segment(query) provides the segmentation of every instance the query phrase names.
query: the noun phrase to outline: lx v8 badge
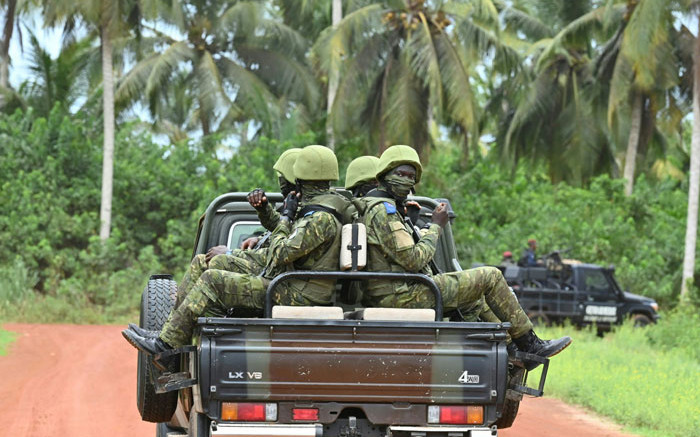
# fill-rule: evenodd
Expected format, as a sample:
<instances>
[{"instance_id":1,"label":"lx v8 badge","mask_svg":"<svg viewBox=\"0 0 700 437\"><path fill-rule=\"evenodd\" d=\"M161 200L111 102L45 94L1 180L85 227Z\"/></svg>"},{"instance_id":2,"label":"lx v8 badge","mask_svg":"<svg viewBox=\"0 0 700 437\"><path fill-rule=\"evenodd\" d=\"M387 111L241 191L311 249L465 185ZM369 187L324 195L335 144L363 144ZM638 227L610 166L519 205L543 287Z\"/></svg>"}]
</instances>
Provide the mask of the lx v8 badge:
<instances>
[{"instance_id":1,"label":"lx v8 badge","mask_svg":"<svg viewBox=\"0 0 700 437\"><path fill-rule=\"evenodd\" d=\"M247 379L254 379L258 380L262 379L262 372L241 372L236 371L232 372L229 372L228 375L229 379Z\"/></svg>"}]
</instances>

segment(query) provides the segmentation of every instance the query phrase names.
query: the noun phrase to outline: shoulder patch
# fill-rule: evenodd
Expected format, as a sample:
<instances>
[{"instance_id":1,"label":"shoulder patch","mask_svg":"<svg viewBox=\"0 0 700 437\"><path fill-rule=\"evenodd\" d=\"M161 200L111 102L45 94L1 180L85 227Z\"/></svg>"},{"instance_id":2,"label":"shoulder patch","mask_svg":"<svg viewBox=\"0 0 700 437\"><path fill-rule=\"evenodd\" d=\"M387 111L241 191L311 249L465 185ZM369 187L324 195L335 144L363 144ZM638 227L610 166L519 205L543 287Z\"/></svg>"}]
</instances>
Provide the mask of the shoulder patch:
<instances>
[{"instance_id":1,"label":"shoulder patch","mask_svg":"<svg viewBox=\"0 0 700 437\"><path fill-rule=\"evenodd\" d=\"M396 207L392 204L389 202L383 202L384 205L386 210L387 214L395 214L397 211Z\"/></svg>"}]
</instances>

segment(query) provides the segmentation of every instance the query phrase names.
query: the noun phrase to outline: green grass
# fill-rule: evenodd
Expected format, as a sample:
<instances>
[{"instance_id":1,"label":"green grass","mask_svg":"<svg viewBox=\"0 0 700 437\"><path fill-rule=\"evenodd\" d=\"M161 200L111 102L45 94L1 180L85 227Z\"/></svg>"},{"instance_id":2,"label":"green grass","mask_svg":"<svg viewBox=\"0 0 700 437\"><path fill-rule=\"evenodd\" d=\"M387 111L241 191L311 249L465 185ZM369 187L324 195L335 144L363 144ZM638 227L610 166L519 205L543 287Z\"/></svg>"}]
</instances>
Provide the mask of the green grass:
<instances>
[{"instance_id":1,"label":"green grass","mask_svg":"<svg viewBox=\"0 0 700 437\"><path fill-rule=\"evenodd\" d=\"M8 346L15 340L16 334L11 332L2 330L0 328L0 356L6 355L8 350Z\"/></svg>"},{"instance_id":2,"label":"green grass","mask_svg":"<svg viewBox=\"0 0 700 437\"><path fill-rule=\"evenodd\" d=\"M651 341L655 329L665 329L656 325L641 330L625 325L601 338L588 330L577 331L570 327L539 329L539 334L544 338L553 338L569 334L575 340L569 348L551 360L546 386L545 393L570 403L584 406L626 427L628 431L648 437L699 435L700 423L700 365L694 353L686 348L668 347ZM700 327L696 325L688 335L695 336ZM536 377L528 384L533 385Z\"/></svg>"}]
</instances>

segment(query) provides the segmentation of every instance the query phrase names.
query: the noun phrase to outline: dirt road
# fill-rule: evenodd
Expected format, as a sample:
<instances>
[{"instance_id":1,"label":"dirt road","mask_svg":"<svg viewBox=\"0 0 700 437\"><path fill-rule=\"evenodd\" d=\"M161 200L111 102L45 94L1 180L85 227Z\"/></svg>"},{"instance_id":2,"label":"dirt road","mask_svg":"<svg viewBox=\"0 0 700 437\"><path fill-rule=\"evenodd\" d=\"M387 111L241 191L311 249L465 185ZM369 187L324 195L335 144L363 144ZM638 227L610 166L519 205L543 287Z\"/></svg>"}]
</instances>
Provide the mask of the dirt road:
<instances>
[{"instance_id":1,"label":"dirt road","mask_svg":"<svg viewBox=\"0 0 700 437\"><path fill-rule=\"evenodd\" d=\"M3 329L17 333L17 341L10 347L8 355L0 358L0 409L3 426L3 435L18 437L47 437L51 436L86 437L97 435L108 435L112 437L155 437L155 424L140 421L135 402L136 352L121 336L121 326L38 325L20 324L4 324ZM513 428L498 432L501 437L545 437L564 436L629 437L616 426L554 399L528 399L522 401L521 410Z\"/></svg>"}]
</instances>

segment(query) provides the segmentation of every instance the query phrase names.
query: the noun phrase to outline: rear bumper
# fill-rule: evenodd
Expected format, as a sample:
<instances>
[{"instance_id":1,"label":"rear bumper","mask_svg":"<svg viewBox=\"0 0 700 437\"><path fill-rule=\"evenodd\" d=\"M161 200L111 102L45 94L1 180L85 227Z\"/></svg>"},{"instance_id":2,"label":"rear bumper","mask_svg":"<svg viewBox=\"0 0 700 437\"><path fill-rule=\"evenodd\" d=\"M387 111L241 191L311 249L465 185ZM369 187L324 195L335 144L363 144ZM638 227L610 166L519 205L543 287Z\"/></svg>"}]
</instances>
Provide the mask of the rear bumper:
<instances>
[{"instance_id":1,"label":"rear bumper","mask_svg":"<svg viewBox=\"0 0 700 437\"><path fill-rule=\"evenodd\" d=\"M211 436L214 437L322 437L323 433L323 427L319 424L216 424L212 423L211 428Z\"/></svg>"},{"instance_id":2,"label":"rear bumper","mask_svg":"<svg viewBox=\"0 0 700 437\"><path fill-rule=\"evenodd\" d=\"M212 423L210 436L215 437L323 437L323 426L319 424L218 424ZM496 437L498 432L494 429L486 427L435 426L423 427L419 426L389 426L386 433L386 437L397 437L401 436L416 437L420 436L447 437Z\"/></svg>"},{"instance_id":3,"label":"rear bumper","mask_svg":"<svg viewBox=\"0 0 700 437\"><path fill-rule=\"evenodd\" d=\"M414 437L423 436L446 437L493 437L497 436L497 430L486 427L471 427L449 426L429 426L425 427L417 426L389 426L387 429L387 437L394 437L405 436Z\"/></svg>"}]
</instances>

